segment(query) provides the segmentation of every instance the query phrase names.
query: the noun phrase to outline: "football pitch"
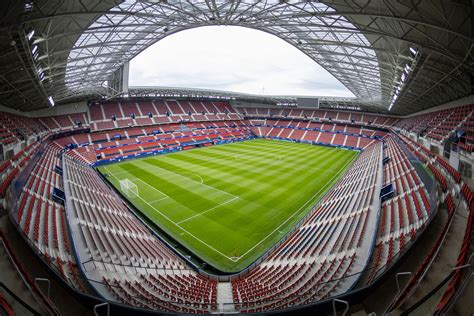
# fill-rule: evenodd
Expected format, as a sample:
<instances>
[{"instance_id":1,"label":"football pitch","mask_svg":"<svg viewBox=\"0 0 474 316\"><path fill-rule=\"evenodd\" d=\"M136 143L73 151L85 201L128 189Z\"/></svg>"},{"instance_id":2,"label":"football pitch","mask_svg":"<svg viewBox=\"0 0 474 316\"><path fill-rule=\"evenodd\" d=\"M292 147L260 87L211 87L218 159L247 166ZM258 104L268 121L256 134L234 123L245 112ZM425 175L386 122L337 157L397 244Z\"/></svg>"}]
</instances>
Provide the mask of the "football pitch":
<instances>
[{"instance_id":1,"label":"football pitch","mask_svg":"<svg viewBox=\"0 0 474 316\"><path fill-rule=\"evenodd\" d=\"M112 164L98 168L101 173L108 174L108 180L121 192L120 180L127 179L135 185L139 195L129 194L128 199L131 203L163 230L203 260L221 271L236 272L247 267L286 234L318 201L330 189L358 155L356 151L281 141L274 141L258 139L155 156Z\"/></svg>"}]
</instances>

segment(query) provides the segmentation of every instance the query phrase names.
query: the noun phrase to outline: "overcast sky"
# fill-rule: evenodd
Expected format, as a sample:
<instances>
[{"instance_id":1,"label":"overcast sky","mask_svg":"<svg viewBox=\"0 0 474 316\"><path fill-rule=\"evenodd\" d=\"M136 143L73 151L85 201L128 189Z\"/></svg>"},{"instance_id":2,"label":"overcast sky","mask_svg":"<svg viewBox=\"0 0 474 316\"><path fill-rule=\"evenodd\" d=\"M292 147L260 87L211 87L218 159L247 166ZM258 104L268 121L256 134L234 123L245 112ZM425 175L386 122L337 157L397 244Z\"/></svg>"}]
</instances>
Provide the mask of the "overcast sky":
<instances>
[{"instance_id":1,"label":"overcast sky","mask_svg":"<svg viewBox=\"0 0 474 316\"><path fill-rule=\"evenodd\" d=\"M325 70L300 51L284 41L272 35L259 31L240 27L224 26L210 26L183 31L169 36L148 48L130 62L130 86L163 86L214 89L255 94L280 95L335 96L354 96L342 84Z\"/></svg>"}]
</instances>

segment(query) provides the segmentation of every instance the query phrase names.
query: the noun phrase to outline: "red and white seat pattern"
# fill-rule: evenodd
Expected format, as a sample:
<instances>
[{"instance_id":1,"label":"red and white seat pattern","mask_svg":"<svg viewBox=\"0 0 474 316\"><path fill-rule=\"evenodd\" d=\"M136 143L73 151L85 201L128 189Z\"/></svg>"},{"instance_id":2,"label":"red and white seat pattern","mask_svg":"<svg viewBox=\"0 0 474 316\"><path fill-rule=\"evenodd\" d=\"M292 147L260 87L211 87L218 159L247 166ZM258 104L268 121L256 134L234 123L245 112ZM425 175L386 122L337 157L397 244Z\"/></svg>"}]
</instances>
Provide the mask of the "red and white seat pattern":
<instances>
[{"instance_id":1,"label":"red and white seat pattern","mask_svg":"<svg viewBox=\"0 0 474 316\"><path fill-rule=\"evenodd\" d=\"M204 121L227 120L238 120L240 117L231 105L226 102L196 101L171 101L167 100L141 101L128 100L130 101L124 101L93 104L88 108L91 130L102 130L135 126L141 126L159 124L166 124L175 123L183 121ZM111 119L115 116L115 120Z\"/></svg>"},{"instance_id":2,"label":"red and white seat pattern","mask_svg":"<svg viewBox=\"0 0 474 316\"><path fill-rule=\"evenodd\" d=\"M474 103L461 106L414 116L400 120L395 126L407 131L422 135L439 142L444 142L453 131L457 130L464 130L466 133L466 143L460 144L460 148L471 151L474 145Z\"/></svg>"},{"instance_id":3,"label":"red and white seat pattern","mask_svg":"<svg viewBox=\"0 0 474 316\"><path fill-rule=\"evenodd\" d=\"M383 202L380 214L379 230L371 266L372 272L368 278L368 284L384 271L391 266L398 254L407 248L408 244L412 242L415 238L416 233L424 226L429 217L430 211L430 205L427 193L425 188L419 177L403 151L391 135L385 139L386 145L386 156L390 157L390 161L384 165L384 184L393 183L395 192L393 197Z\"/></svg>"},{"instance_id":4,"label":"red and white seat pattern","mask_svg":"<svg viewBox=\"0 0 474 316\"><path fill-rule=\"evenodd\" d=\"M262 108L247 108L237 108L237 112L249 118L267 118L272 117L279 118L318 119L322 121L351 122L364 125L371 124L377 126L392 126L400 120L395 117L362 113L340 111L317 109L319 110L288 109Z\"/></svg>"},{"instance_id":5,"label":"red and white seat pattern","mask_svg":"<svg viewBox=\"0 0 474 316\"><path fill-rule=\"evenodd\" d=\"M260 137L293 139L302 141L323 143L335 146L347 146L364 149L376 142L376 140L371 138L359 137L362 135L371 137L376 136L383 137L387 133L380 131L367 129L357 126L352 126L348 124L326 123L311 122L307 121L279 120L265 119L263 120L250 120L249 123L253 132ZM355 134L351 135L342 134L342 132ZM312 130L316 128L322 131Z\"/></svg>"},{"instance_id":6,"label":"red and white seat pattern","mask_svg":"<svg viewBox=\"0 0 474 316\"><path fill-rule=\"evenodd\" d=\"M130 304L137 307L167 312L198 314L207 314L211 311L217 311L217 281L206 279L200 275L191 273L188 271L179 271L174 274L158 274L154 273L146 274L139 274L136 279L123 279L103 277L103 281L106 285L109 291L120 301L125 304Z\"/></svg>"},{"instance_id":7,"label":"red and white seat pattern","mask_svg":"<svg viewBox=\"0 0 474 316\"><path fill-rule=\"evenodd\" d=\"M7 160L0 164L0 178L1 182L0 189L0 200L4 197L9 186L18 173L20 172L31 158L34 153L39 145L36 141L27 146L21 150L10 159Z\"/></svg>"},{"instance_id":8,"label":"red and white seat pattern","mask_svg":"<svg viewBox=\"0 0 474 316\"><path fill-rule=\"evenodd\" d=\"M30 137L36 135L43 135L48 132L47 128L41 123L35 119L3 112L0 112L0 143L6 145L15 144Z\"/></svg>"},{"instance_id":9,"label":"red and white seat pattern","mask_svg":"<svg viewBox=\"0 0 474 316\"><path fill-rule=\"evenodd\" d=\"M32 243L35 249L44 256L46 261L59 272L64 279L72 286L80 290L84 291L82 281L79 280L76 262L71 250L71 246L67 231L67 226L64 208L61 204L56 203L51 196L54 187L58 188L62 188L62 177L54 171L55 167L60 165L60 160L58 154L61 150L57 145L51 144L46 144L44 153L39 160L32 171L24 187L20 199L17 217L17 221L20 229L23 233Z\"/></svg>"},{"instance_id":10,"label":"red and white seat pattern","mask_svg":"<svg viewBox=\"0 0 474 316\"><path fill-rule=\"evenodd\" d=\"M364 151L330 193L325 196L323 201L300 227L266 259L247 275L232 281L234 305L243 312L260 312L268 310L282 309L297 305L306 304L347 291L355 280L348 277L358 267L363 267L366 259L362 253L367 249L372 233L366 225L376 212L374 205L379 197L375 194L378 169L381 159L382 151L381 144L375 144Z\"/></svg>"},{"instance_id":11,"label":"red and white seat pattern","mask_svg":"<svg viewBox=\"0 0 474 316\"><path fill-rule=\"evenodd\" d=\"M108 132L103 132L88 134L79 134L62 138L56 140L56 143L62 146L70 143L82 146L72 150L76 156L89 163L93 163L97 161L97 155L104 159L108 159L167 148L181 146L194 142L218 140L227 140L237 138L246 138L250 136L250 131L242 121L217 121L213 122L157 125L141 128L131 128ZM92 144L88 146L84 146L84 144Z\"/></svg>"},{"instance_id":12,"label":"red and white seat pattern","mask_svg":"<svg viewBox=\"0 0 474 316\"><path fill-rule=\"evenodd\" d=\"M72 208L71 215L79 227L80 239L84 241L85 253L81 260L91 262L100 268L88 277L105 284L101 289L106 297L139 307L157 309L170 312L180 312L207 313L217 308L217 282L203 278L192 270L188 269L184 262L156 237L130 212L113 190L106 186L94 170L68 153L64 157L65 172L66 176L65 183L69 191Z\"/></svg>"}]
</instances>

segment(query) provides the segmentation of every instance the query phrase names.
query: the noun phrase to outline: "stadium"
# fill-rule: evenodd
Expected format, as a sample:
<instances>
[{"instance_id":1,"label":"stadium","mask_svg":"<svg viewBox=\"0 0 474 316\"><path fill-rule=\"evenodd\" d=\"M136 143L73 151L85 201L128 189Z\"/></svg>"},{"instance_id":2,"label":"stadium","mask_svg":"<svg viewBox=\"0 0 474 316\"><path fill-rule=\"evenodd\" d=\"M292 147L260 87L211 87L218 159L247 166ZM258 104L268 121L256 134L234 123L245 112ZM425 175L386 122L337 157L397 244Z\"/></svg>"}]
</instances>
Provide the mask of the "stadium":
<instances>
[{"instance_id":1,"label":"stadium","mask_svg":"<svg viewBox=\"0 0 474 316\"><path fill-rule=\"evenodd\" d=\"M370 0L272 1L137 1L9 0L1 2L0 103L0 315L306 314L335 315L474 315L472 273L474 198L474 6L471 0L395 1ZM185 32L211 26L238 27L265 33L292 47L332 76L352 96L270 94L174 85L142 86L130 84L132 60L150 47ZM221 78L205 78L214 83Z\"/></svg>"}]
</instances>

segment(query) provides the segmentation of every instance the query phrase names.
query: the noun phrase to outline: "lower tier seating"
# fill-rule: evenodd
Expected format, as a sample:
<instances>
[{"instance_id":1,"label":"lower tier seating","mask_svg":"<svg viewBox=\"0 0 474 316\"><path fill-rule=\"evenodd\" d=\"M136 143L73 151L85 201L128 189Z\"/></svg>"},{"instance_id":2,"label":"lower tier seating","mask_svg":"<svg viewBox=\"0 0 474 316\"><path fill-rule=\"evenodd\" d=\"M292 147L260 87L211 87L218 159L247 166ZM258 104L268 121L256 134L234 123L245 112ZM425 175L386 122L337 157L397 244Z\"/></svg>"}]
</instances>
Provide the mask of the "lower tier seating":
<instances>
[{"instance_id":1,"label":"lower tier seating","mask_svg":"<svg viewBox=\"0 0 474 316\"><path fill-rule=\"evenodd\" d=\"M335 146L343 146L362 149L369 147L378 140L373 137L382 137L387 134L381 131L365 129L361 127L355 127L345 124L306 122L287 120L274 120L266 119L264 120L250 120L249 124L254 134L260 137L288 139L292 139L300 141L320 143Z\"/></svg>"},{"instance_id":2,"label":"lower tier seating","mask_svg":"<svg viewBox=\"0 0 474 316\"><path fill-rule=\"evenodd\" d=\"M107 187L95 171L88 165L68 153L64 156L66 173L66 185L69 190L72 203L72 215L76 218L85 247L87 258L82 257L83 261L93 261L96 266L114 266L114 272L104 270L99 281L105 283L107 291L106 295L112 299L139 307L155 309L168 312L197 313L208 313L216 309L217 282L202 277L192 270L188 269L185 263L149 231L144 226L137 218L133 216L114 191Z\"/></svg>"}]
</instances>

